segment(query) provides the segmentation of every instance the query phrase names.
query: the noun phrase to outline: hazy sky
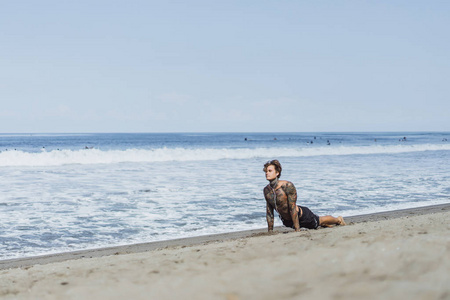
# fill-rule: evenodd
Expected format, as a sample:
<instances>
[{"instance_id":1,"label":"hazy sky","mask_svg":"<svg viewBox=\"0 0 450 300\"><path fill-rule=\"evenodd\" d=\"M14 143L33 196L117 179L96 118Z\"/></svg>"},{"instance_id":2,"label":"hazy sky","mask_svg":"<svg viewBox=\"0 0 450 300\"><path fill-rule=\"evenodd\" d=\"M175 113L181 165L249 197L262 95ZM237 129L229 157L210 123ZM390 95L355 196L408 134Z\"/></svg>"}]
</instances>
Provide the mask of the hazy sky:
<instances>
[{"instance_id":1,"label":"hazy sky","mask_svg":"<svg viewBox=\"0 0 450 300\"><path fill-rule=\"evenodd\" d=\"M255 1L110 1L61 1L17 1L0 1L0 132L174 132L257 131L450 131L450 1Z\"/></svg>"}]
</instances>

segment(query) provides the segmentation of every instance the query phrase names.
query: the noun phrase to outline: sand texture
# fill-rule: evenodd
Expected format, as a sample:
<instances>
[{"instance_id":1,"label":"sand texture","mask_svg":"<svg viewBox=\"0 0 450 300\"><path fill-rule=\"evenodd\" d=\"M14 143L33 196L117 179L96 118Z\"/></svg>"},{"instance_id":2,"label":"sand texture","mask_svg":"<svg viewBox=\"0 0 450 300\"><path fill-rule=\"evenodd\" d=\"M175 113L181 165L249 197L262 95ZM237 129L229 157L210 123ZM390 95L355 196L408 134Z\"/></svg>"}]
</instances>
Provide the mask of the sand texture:
<instances>
[{"instance_id":1,"label":"sand texture","mask_svg":"<svg viewBox=\"0 0 450 300\"><path fill-rule=\"evenodd\" d=\"M244 237L204 241L198 244L193 243L126 254L121 254L37 264L0 270L0 299L233 299L446 299L450 299L450 211L448 205L440 209L423 214L402 215L395 218L359 219L346 226L297 232L287 229L280 229L272 235L256 231Z\"/></svg>"}]
</instances>

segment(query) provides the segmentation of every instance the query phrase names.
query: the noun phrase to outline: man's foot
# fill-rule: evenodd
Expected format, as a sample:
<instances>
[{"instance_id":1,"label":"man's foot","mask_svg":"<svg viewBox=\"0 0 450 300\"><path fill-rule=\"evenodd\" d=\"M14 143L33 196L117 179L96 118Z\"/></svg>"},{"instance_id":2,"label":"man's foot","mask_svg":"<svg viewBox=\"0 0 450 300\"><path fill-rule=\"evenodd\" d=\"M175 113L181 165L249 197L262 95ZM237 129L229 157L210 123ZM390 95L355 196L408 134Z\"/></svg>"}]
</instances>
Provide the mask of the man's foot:
<instances>
[{"instance_id":1,"label":"man's foot","mask_svg":"<svg viewBox=\"0 0 450 300\"><path fill-rule=\"evenodd\" d=\"M342 216L340 216L338 217L339 223L338 225L345 226L343 225L347 225L344 220Z\"/></svg>"}]
</instances>

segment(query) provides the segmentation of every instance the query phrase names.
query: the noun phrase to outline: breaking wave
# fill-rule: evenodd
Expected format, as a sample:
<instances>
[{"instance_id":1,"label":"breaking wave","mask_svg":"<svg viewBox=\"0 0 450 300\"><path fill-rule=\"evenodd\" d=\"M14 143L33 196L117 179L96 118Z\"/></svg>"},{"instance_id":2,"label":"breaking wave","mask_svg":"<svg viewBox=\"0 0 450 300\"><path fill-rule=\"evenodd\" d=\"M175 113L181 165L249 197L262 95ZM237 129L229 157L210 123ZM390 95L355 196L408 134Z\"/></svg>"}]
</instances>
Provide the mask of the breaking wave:
<instances>
[{"instance_id":1,"label":"breaking wave","mask_svg":"<svg viewBox=\"0 0 450 300\"><path fill-rule=\"evenodd\" d=\"M300 157L330 155L355 155L378 154L390 154L410 152L431 151L450 151L450 144L441 145L429 144L422 144L418 145L367 146L336 146L293 148L253 148L231 149L223 148L219 149L211 148L168 148L146 149L106 150L94 149L72 150L63 150L43 151L39 153L33 153L21 151L6 151L0 152L0 166L55 166L71 164L110 164L126 162L154 162L177 161L206 161L228 159L241 159L262 158L285 157Z\"/></svg>"}]
</instances>

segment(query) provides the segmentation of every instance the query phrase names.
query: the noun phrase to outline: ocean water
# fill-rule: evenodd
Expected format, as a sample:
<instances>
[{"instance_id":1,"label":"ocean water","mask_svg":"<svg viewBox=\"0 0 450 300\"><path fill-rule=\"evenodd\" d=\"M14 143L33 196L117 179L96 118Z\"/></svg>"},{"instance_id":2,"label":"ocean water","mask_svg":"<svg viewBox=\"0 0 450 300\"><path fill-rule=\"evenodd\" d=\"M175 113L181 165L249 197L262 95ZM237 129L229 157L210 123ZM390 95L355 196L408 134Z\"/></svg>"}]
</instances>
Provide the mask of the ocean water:
<instances>
[{"instance_id":1,"label":"ocean water","mask_svg":"<svg viewBox=\"0 0 450 300\"><path fill-rule=\"evenodd\" d=\"M281 178L292 181L298 190L298 204L307 206L320 215L329 214L346 216L450 202L450 133L446 132L375 133L207 133L135 134L0 134L0 259L16 258L78 250L260 228L266 228L265 205L262 190L267 183L262 168L266 160L279 159L283 167ZM277 218L274 225L282 225Z\"/></svg>"}]
</instances>

